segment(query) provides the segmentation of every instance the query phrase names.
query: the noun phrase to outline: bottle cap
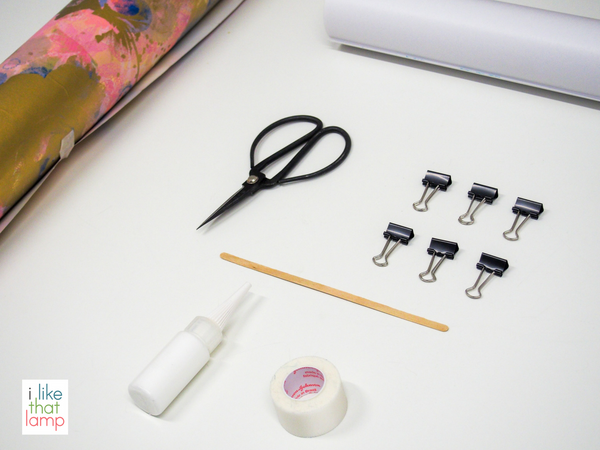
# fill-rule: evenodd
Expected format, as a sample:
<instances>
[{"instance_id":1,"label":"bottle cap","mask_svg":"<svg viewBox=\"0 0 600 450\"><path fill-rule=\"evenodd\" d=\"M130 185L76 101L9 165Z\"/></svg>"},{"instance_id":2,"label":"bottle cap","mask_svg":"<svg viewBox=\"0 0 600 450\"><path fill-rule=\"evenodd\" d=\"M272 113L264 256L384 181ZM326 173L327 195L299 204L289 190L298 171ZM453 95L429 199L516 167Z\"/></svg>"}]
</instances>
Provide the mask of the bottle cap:
<instances>
[{"instance_id":1,"label":"bottle cap","mask_svg":"<svg viewBox=\"0 0 600 450\"><path fill-rule=\"evenodd\" d=\"M234 311L235 311L251 287L250 283L245 283L242 287L235 292L231 297L217 307L208 316L198 316L187 326L185 330L193 334L205 344L211 352L218 346L222 339L222 332Z\"/></svg>"}]
</instances>

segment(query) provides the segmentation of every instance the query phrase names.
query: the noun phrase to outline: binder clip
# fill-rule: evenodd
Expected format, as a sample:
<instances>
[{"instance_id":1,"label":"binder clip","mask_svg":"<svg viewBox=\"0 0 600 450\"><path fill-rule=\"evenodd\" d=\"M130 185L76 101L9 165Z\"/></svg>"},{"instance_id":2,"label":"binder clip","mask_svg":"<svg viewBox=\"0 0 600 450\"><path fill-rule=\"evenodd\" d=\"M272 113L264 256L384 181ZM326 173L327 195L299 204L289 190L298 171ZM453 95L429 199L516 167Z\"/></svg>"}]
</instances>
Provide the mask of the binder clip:
<instances>
[{"instance_id":1,"label":"binder clip","mask_svg":"<svg viewBox=\"0 0 600 450\"><path fill-rule=\"evenodd\" d=\"M435 238L432 238L427 253L433 256L426 271L419 274L421 281L428 283L435 282L437 279L435 275L440 266L446 259L453 260L455 255L460 248L456 242L447 241ZM436 256L441 258L435 266L433 267ZM432 278L425 278L428 274Z\"/></svg>"},{"instance_id":2,"label":"binder clip","mask_svg":"<svg viewBox=\"0 0 600 450\"><path fill-rule=\"evenodd\" d=\"M484 253L482 253L479 263L475 266L481 271L474 285L464 291L467 296L473 299L478 299L482 297L481 290L490 280L494 276L502 277L503 273L508 269L509 265L507 260L491 255ZM479 284L485 272L489 273L486 279L480 284ZM475 295L470 294L471 291L476 291Z\"/></svg>"},{"instance_id":3,"label":"binder clip","mask_svg":"<svg viewBox=\"0 0 600 450\"><path fill-rule=\"evenodd\" d=\"M462 225L472 225L474 222L474 215L484 203L492 204L494 200L498 198L498 189L476 183L474 183L471 189L468 193L468 197L472 199L467 212L459 217L458 220ZM475 201L479 202L477 206L470 212ZM466 221L465 218L469 218Z\"/></svg>"},{"instance_id":4,"label":"binder clip","mask_svg":"<svg viewBox=\"0 0 600 450\"><path fill-rule=\"evenodd\" d=\"M520 238L518 233L522 226L531 218L537 220L544 210L542 203L537 202L518 197L516 201L515 206L511 209L516 216L511 228L503 233L504 238L510 241L516 241ZM518 221L522 215L526 218L517 226ZM508 237L511 232L514 232L515 237Z\"/></svg>"},{"instance_id":5,"label":"binder clip","mask_svg":"<svg viewBox=\"0 0 600 450\"><path fill-rule=\"evenodd\" d=\"M425 187L423 194L419 200L412 205L415 210L420 212L424 212L428 211L428 203L436 192L440 191L446 191L448 186L452 185L452 180L450 175L448 175L428 170L422 183ZM425 198L430 187L434 190ZM423 208L418 206L423 203Z\"/></svg>"},{"instance_id":6,"label":"binder clip","mask_svg":"<svg viewBox=\"0 0 600 450\"><path fill-rule=\"evenodd\" d=\"M388 259L391 254L399 244L408 245L409 241L414 237L413 229L392 223L389 223L387 230L382 234L387 240L380 254L372 258L374 264L380 267L386 267L388 264ZM386 252L392 240L396 243ZM378 262L382 260L383 258L383 262Z\"/></svg>"}]
</instances>

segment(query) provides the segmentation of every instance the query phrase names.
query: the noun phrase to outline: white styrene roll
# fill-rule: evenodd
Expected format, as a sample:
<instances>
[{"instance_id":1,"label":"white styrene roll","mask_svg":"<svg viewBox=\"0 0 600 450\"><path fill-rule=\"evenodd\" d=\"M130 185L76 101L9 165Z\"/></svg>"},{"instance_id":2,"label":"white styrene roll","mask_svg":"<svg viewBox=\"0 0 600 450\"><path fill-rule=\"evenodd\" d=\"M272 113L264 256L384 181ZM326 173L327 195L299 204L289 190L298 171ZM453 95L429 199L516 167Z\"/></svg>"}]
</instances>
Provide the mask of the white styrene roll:
<instances>
[{"instance_id":1,"label":"white styrene roll","mask_svg":"<svg viewBox=\"0 0 600 450\"><path fill-rule=\"evenodd\" d=\"M332 40L340 43L479 74L600 101L600 20L593 19L490 0L326 0L325 13L325 27Z\"/></svg>"},{"instance_id":2,"label":"white styrene roll","mask_svg":"<svg viewBox=\"0 0 600 450\"><path fill-rule=\"evenodd\" d=\"M270 390L280 423L289 433L301 437L314 437L322 435L334 429L344 418L347 408L347 401L339 374L335 366L325 359L309 356L295 359L282 366L275 374L271 383Z\"/></svg>"}]
</instances>

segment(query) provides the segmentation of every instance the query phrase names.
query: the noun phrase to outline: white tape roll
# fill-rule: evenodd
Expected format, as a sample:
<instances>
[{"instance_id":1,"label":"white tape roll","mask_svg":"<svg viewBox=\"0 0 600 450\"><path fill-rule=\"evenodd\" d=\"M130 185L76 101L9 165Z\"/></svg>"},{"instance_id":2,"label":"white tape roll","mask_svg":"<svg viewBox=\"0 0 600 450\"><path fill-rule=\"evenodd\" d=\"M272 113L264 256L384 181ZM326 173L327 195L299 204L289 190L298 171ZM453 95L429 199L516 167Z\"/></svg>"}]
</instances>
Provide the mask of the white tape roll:
<instances>
[{"instance_id":1,"label":"white tape roll","mask_svg":"<svg viewBox=\"0 0 600 450\"><path fill-rule=\"evenodd\" d=\"M270 386L271 394L280 423L289 433L301 437L314 437L325 434L335 428L345 416L347 408L347 401L339 374L335 366L325 359L314 357L303 357L292 360L283 366L275 373Z\"/></svg>"}]
</instances>

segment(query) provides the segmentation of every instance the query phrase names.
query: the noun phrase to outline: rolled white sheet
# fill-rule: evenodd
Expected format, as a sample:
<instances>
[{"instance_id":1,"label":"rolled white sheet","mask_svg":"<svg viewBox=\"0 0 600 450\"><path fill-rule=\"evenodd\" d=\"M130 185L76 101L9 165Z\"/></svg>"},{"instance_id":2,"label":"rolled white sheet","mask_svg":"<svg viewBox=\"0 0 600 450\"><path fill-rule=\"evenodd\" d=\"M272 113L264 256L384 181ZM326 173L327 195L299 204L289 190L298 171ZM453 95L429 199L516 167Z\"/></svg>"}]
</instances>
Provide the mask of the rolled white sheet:
<instances>
[{"instance_id":1,"label":"rolled white sheet","mask_svg":"<svg viewBox=\"0 0 600 450\"><path fill-rule=\"evenodd\" d=\"M600 21L598 20L490 0L326 0L325 13L325 27L332 40L344 44L434 64L599 101L600 97Z\"/></svg>"}]
</instances>

